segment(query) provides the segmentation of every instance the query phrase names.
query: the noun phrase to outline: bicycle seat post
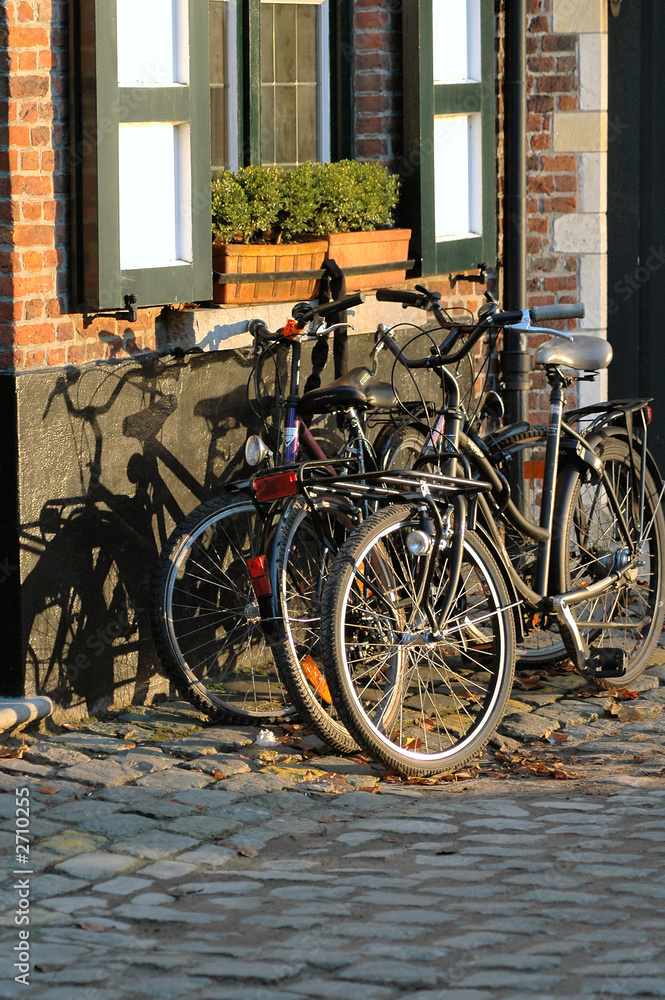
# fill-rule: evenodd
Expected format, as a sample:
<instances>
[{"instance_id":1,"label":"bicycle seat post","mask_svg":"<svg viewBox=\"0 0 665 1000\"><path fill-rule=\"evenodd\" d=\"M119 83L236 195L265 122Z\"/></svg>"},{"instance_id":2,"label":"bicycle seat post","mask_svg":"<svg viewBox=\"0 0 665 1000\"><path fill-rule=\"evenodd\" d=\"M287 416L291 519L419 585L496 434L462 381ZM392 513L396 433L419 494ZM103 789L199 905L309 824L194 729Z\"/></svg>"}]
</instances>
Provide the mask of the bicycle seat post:
<instances>
[{"instance_id":1,"label":"bicycle seat post","mask_svg":"<svg viewBox=\"0 0 665 1000\"><path fill-rule=\"evenodd\" d=\"M548 532L547 538L539 544L537 569L535 589L538 594L545 595L548 590L555 497L557 480L563 411L565 402L564 391L568 381L558 367L552 366L547 369L547 378L551 386L549 414L541 506L540 526Z\"/></svg>"}]
</instances>

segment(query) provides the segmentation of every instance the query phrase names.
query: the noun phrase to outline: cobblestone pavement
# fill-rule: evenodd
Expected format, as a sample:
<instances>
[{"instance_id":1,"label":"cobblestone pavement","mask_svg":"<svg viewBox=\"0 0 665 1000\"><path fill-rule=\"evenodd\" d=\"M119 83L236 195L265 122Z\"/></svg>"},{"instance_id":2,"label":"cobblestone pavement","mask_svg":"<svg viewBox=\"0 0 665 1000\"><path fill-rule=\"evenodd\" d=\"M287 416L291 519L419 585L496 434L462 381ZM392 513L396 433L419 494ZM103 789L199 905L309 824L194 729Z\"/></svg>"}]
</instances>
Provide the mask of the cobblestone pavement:
<instances>
[{"instance_id":1,"label":"cobblestone pavement","mask_svg":"<svg viewBox=\"0 0 665 1000\"><path fill-rule=\"evenodd\" d=\"M183 702L130 711L68 731L49 725L5 738L0 765L0 809L4 865L0 938L0 996L60 1000L118 1000L156 997L195 1000L303 1000L307 998L493 1000L634 997L665 997L665 945L662 932L665 894L665 669L662 650L634 696L589 692L581 678L569 673L523 679L495 747L457 779L413 784L391 778L364 760L327 756L324 747L297 731L275 750L257 745L258 729L207 724Z\"/></svg>"}]
</instances>

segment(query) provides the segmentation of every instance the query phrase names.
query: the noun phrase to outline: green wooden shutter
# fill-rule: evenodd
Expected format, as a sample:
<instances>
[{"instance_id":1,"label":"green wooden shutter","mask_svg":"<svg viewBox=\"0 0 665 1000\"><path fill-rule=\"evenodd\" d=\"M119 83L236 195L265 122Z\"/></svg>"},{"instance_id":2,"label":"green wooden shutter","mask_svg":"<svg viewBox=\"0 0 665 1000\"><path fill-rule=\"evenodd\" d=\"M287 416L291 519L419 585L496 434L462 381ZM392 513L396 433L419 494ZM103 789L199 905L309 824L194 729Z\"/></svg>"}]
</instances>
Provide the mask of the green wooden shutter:
<instances>
[{"instance_id":1,"label":"green wooden shutter","mask_svg":"<svg viewBox=\"0 0 665 1000\"><path fill-rule=\"evenodd\" d=\"M494 262L496 258L496 179L494 9L493 0L468 0L469 4L475 3L480 32L480 79L461 82L434 83L433 5L439 0L405 0L403 27L404 61L404 129L403 196L407 222L414 229L410 252L420 259L419 273L426 275L473 268L481 261ZM436 133L436 126L449 116L477 116L477 155L482 198L476 198L475 220L466 233L453 238L436 238L437 199L450 198L453 205L462 195L453 185L444 190L436 190L437 158L448 155ZM450 39L436 37L434 43L449 52Z\"/></svg>"},{"instance_id":2,"label":"green wooden shutter","mask_svg":"<svg viewBox=\"0 0 665 1000\"><path fill-rule=\"evenodd\" d=\"M145 33L118 38L119 0L72 0L70 11L72 173L73 195L74 308L89 311L124 308L126 295L135 295L137 307L211 299L210 164L208 0L182 0L173 4L180 16L175 33L181 43L179 76L186 82L152 85L119 83L119 48L126 56L128 40L135 45L145 41ZM173 197L164 199L162 210L154 212L155 192L162 183L168 189L173 176ZM154 226L140 226L144 203L153 205ZM138 212L134 216L127 206L134 200ZM125 28L130 6L122 7ZM159 132L159 144L153 142Z\"/></svg>"}]
</instances>

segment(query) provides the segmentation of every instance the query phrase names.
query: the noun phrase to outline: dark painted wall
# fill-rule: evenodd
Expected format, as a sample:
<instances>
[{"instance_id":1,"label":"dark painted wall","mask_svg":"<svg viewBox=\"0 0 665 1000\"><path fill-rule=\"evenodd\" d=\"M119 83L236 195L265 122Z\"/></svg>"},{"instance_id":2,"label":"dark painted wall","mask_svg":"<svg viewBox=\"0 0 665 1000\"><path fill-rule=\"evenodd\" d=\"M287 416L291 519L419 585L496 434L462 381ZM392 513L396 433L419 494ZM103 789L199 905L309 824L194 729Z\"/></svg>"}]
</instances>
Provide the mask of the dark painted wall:
<instances>
[{"instance_id":1,"label":"dark painted wall","mask_svg":"<svg viewBox=\"0 0 665 1000\"><path fill-rule=\"evenodd\" d=\"M150 632L149 609L151 576L159 550L175 524L200 502L222 491L222 484L245 473L243 450L248 428L259 430L259 422L247 404L246 385L254 363L250 349L186 355L183 359L154 355L121 362L27 372L3 378L0 395L6 427L17 430L6 435L0 457L10 486L6 491L0 560L7 554L8 567L21 565L0 588L7 625L6 664L0 694L49 694L57 704L57 720L98 713L114 701L141 704L166 685L159 674ZM350 365L366 363L371 337L354 335L349 341ZM12 457L18 451L17 490L11 489ZM381 358L381 377L389 379L392 357ZM436 382L428 375L427 398L437 399ZM309 350L303 349L303 383L310 370ZM324 383L334 378L331 359L321 375ZM406 399L417 397L403 375ZM338 434L331 421L319 433Z\"/></svg>"},{"instance_id":2,"label":"dark painted wall","mask_svg":"<svg viewBox=\"0 0 665 1000\"><path fill-rule=\"evenodd\" d=\"M614 350L614 361L609 370L609 396L622 397L635 396L654 397L650 443L661 468L665 468L665 352L663 348L663 305L665 298L665 105L662 98L665 87L665 4L632 0L622 3L618 17L609 16L608 233L608 336Z\"/></svg>"}]
</instances>

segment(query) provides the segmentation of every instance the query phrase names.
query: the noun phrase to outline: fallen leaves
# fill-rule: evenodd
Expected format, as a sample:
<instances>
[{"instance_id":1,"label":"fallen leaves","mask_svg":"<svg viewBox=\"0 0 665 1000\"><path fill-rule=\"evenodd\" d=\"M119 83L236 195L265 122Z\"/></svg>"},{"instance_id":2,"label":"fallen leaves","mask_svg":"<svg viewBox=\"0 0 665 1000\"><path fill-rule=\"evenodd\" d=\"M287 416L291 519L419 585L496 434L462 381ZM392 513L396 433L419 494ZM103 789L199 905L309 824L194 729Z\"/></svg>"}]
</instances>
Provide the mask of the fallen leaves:
<instances>
[{"instance_id":1,"label":"fallen leaves","mask_svg":"<svg viewBox=\"0 0 665 1000\"><path fill-rule=\"evenodd\" d=\"M59 791L58 787L51 785L41 785L36 788L36 792L43 794L55 794Z\"/></svg>"},{"instance_id":2,"label":"fallen leaves","mask_svg":"<svg viewBox=\"0 0 665 1000\"><path fill-rule=\"evenodd\" d=\"M254 858L259 856L259 851L255 848L249 845L236 845L236 853L241 856L249 858Z\"/></svg>"},{"instance_id":3,"label":"fallen leaves","mask_svg":"<svg viewBox=\"0 0 665 1000\"><path fill-rule=\"evenodd\" d=\"M555 780L577 780L582 776L567 770L561 762L546 763L537 756L524 754L517 751L496 751L494 755L496 764L491 764L485 774L490 777L506 777L511 774L526 777L532 777L549 778Z\"/></svg>"},{"instance_id":4,"label":"fallen leaves","mask_svg":"<svg viewBox=\"0 0 665 1000\"><path fill-rule=\"evenodd\" d=\"M12 747L8 746L0 747L0 758L18 759L22 759L24 753L26 749L29 749L25 744L18 747Z\"/></svg>"}]
</instances>

